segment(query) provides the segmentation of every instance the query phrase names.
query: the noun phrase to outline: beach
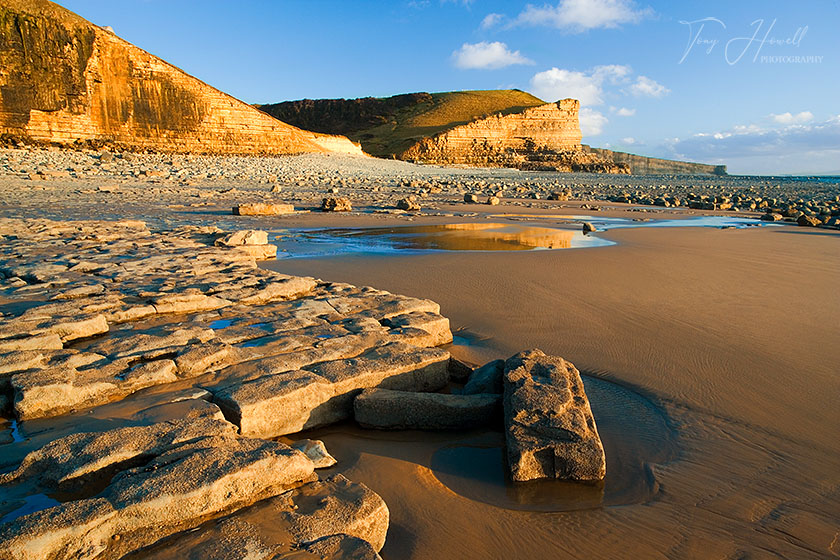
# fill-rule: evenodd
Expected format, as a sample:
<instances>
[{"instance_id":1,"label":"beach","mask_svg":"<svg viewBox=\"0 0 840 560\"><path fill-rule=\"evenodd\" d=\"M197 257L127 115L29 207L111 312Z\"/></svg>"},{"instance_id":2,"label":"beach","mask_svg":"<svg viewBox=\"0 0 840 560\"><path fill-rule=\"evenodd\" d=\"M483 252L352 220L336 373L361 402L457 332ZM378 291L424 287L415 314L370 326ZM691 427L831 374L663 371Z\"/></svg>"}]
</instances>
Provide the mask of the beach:
<instances>
[{"instance_id":1,"label":"beach","mask_svg":"<svg viewBox=\"0 0 840 560\"><path fill-rule=\"evenodd\" d=\"M320 475L342 474L383 497L391 516L382 558L819 558L840 555L838 442L840 381L834 349L840 346L834 319L839 313L840 231L787 224L759 227L758 214L742 214L748 227L652 227L658 219L685 220L733 214L614 203L581 194L582 200L552 201L510 196L496 206L461 203L466 182L485 184L488 191L509 182L525 184L530 180L506 171L434 169L442 190L422 199L422 212L394 211L392 201L415 190L404 178L423 169L401 164L310 159L253 160L253 174L285 169L289 179L307 173L307 166L341 169L352 179L338 188L355 203L353 213L314 212L334 186L323 183L296 185L281 176L282 194L265 195L276 185L246 178L199 178L182 193L173 179L135 177L131 174L34 180L9 175L4 184L10 200L3 217L33 217L66 220L102 212L105 219L146 218L152 231L183 226L265 230L275 239L322 228L401 228L466 224L479 233L490 225L556 229L561 240L579 235L581 223L637 225L592 233L601 246L548 250L468 250L368 251L296 259L293 252L260 263L261 268L437 301L456 338L445 350L472 367L534 347L567 359L581 371L606 453L607 476L603 484L543 483L515 485L506 480L502 428L447 432L362 430L351 420L278 438L282 443L304 438L321 439L338 463ZM61 434L149 422L136 414L166 391L152 387L85 414L4 425L11 460ZM298 212L282 216L240 217L229 214L234 202L252 200L291 199ZM133 553L136 558L175 558L188 553L192 543L175 536L165 547ZM241 513L270 535L274 520L245 511ZM156 420L170 418L198 404L162 409ZM203 526L203 538L214 543L215 526ZM691 179L675 180L688 191ZM749 179L726 179L748 187ZM544 175L551 185L559 175Z\"/></svg>"}]
</instances>

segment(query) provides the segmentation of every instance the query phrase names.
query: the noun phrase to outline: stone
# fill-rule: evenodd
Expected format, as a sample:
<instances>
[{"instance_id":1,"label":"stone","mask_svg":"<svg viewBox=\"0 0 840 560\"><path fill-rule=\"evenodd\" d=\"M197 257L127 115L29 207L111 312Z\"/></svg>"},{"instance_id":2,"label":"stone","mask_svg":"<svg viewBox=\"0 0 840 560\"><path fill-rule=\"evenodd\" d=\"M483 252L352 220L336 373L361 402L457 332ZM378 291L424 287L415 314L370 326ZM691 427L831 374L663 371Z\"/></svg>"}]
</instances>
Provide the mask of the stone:
<instances>
[{"instance_id":1,"label":"stone","mask_svg":"<svg viewBox=\"0 0 840 560\"><path fill-rule=\"evenodd\" d=\"M393 329L419 329L423 331L420 336L423 340L414 340L413 344L426 347L439 346L453 342L453 337L450 327L449 319L436 313L416 311L387 318L382 320L381 324Z\"/></svg>"},{"instance_id":2,"label":"stone","mask_svg":"<svg viewBox=\"0 0 840 560\"><path fill-rule=\"evenodd\" d=\"M488 363L473 371L461 392L463 395L482 394L503 394L503 384L504 360L496 360Z\"/></svg>"},{"instance_id":3,"label":"stone","mask_svg":"<svg viewBox=\"0 0 840 560\"><path fill-rule=\"evenodd\" d=\"M604 478L606 471L604 451L579 373L573 365L559 357L548 356L538 349L516 354L505 362L503 403L508 463L512 480L518 482L545 478L584 481L598 481Z\"/></svg>"},{"instance_id":4,"label":"stone","mask_svg":"<svg viewBox=\"0 0 840 560\"><path fill-rule=\"evenodd\" d=\"M407 211L420 211L422 206L416 201L416 196L412 195L411 196L401 199L397 202L396 207L399 209Z\"/></svg>"},{"instance_id":5,"label":"stone","mask_svg":"<svg viewBox=\"0 0 840 560\"><path fill-rule=\"evenodd\" d=\"M259 230L242 230L224 236L216 240L215 245L220 246L233 247L247 245L266 245L268 242L268 236L267 232Z\"/></svg>"},{"instance_id":6,"label":"stone","mask_svg":"<svg viewBox=\"0 0 840 560\"><path fill-rule=\"evenodd\" d=\"M293 204L275 203L245 203L234 206L231 214L241 216L265 216L290 214L295 212ZM275 185L271 191L273 193L280 192L281 189Z\"/></svg>"},{"instance_id":7,"label":"stone","mask_svg":"<svg viewBox=\"0 0 840 560\"><path fill-rule=\"evenodd\" d=\"M450 378L453 381L459 383L465 383L473 373L473 367L464 362L453 357L451 357L448 367Z\"/></svg>"},{"instance_id":8,"label":"stone","mask_svg":"<svg viewBox=\"0 0 840 560\"><path fill-rule=\"evenodd\" d=\"M583 222L582 227L582 231L584 235L597 231L597 228L592 224L588 222Z\"/></svg>"},{"instance_id":9,"label":"stone","mask_svg":"<svg viewBox=\"0 0 840 560\"><path fill-rule=\"evenodd\" d=\"M6 352L32 350L54 350L63 348L63 343L60 336L54 333L38 334L15 338L9 338L0 340L0 352Z\"/></svg>"},{"instance_id":10,"label":"stone","mask_svg":"<svg viewBox=\"0 0 840 560\"><path fill-rule=\"evenodd\" d=\"M98 367L80 369L70 366L56 367L14 374L10 381L15 394L14 406L17 417L21 420L53 416L88 407L96 406L119 399L147 387L177 381L175 362L167 359L144 362L134 365L132 359L124 358Z\"/></svg>"},{"instance_id":11,"label":"stone","mask_svg":"<svg viewBox=\"0 0 840 560\"><path fill-rule=\"evenodd\" d=\"M783 216L781 214L777 213L765 213L759 218L763 221L769 221L774 222L783 220Z\"/></svg>"},{"instance_id":12,"label":"stone","mask_svg":"<svg viewBox=\"0 0 840 560\"><path fill-rule=\"evenodd\" d=\"M822 224L821 220L813 216L803 214L797 218L797 223L799 226L812 227L816 227Z\"/></svg>"},{"instance_id":13,"label":"stone","mask_svg":"<svg viewBox=\"0 0 840 560\"><path fill-rule=\"evenodd\" d=\"M210 371L217 370L239 362L241 358L237 349L227 343L210 342L199 345L190 346L175 359L178 373L181 377L194 377Z\"/></svg>"},{"instance_id":14,"label":"stone","mask_svg":"<svg viewBox=\"0 0 840 560\"><path fill-rule=\"evenodd\" d=\"M314 482L289 491L273 500L277 502L288 500L293 506L278 512L279 520L288 524L290 532L298 542L310 542L326 536L341 533L361 539L369 543L376 552L383 548L389 523L389 511L383 499L363 484L353 483L341 474L337 474L322 482ZM314 498L320 498L320 508L307 512L304 505Z\"/></svg>"},{"instance_id":15,"label":"stone","mask_svg":"<svg viewBox=\"0 0 840 560\"><path fill-rule=\"evenodd\" d=\"M381 560L381 556L376 551L371 544L364 540L344 534L337 534L321 538L304 544L303 548L309 553L324 560ZM280 560L279 557L274 560Z\"/></svg>"},{"instance_id":16,"label":"stone","mask_svg":"<svg viewBox=\"0 0 840 560\"><path fill-rule=\"evenodd\" d=\"M215 310L230 305L230 301L221 298L198 293L187 294L185 293L173 293L153 299L152 303L158 314L171 313L190 313Z\"/></svg>"},{"instance_id":17,"label":"stone","mask_svg":"<svg viewBox=\"0 0 840 560\"><path fill-rule=\"evenodd\" d=\"M380 559L376 551L382 548L389 524L389 512L383 500L363 484L353 483L341 475L335 475L325 480L308 483L202 526L202 530L183 533L144 550L143 557L153 560L177 557L187 560L227 559L276 560L295 558L321 558L325 560Z\"/></svg>"},{"instance_id":18,"label":"stone","mask_svg":"<svg viewBox=\"0 0 840 560\"><path fill-rule=\"evenodd\" d=\"M344 212L353 210L349 199L340 197L329 197L322 200L321 211L328 212Z\"/></svg>"},{"instance_id":19,"label":"stone","mask_svg":"<svg viewBox=\"0 0 840 560\"><path fill-rule=\"evenodd\" d=\"M277 246L270 244L264 245L244 245L234 248L238 251L243 252L257 260L267 260L276 258L277 252L278 251Z\"/></svg>"},{"instance_id":20,"label":"stone","mask_svg":"<svg viewBox=\"0 0 840 560\"><path fill-rule=\"evenodd\" d=\"M463 430L492 425L499 421L501 397L497 395L480 394L466 395L396 391L384 389L367 389L354 399L354 418L362 427L393 430Z\"/></svg>"},{"instance_id":21,"label":"stone","mask_svg":"<svg viewBox=\"0 0 840 560\"><path fill-rule=\"evenodd\" d=\"M225 412L225 416L239 426L242 434L255 437L275 437L329 424L353 417L353 398L365 388L382 387L405 390L428 391L438 390L447 384L448 378L446 369L449 353L438 349L423 349L400 343L392 343L368 351L358 357L321 363L304 370L268 375L214 392L214 401Z\"/></svg>"},{"instance_id":22,"label":"stone","mask_svg":"<svg viewBox=\"0 0 840 560\"><path fill-rule=\"evenodd\" d=\"M479 202L478 196L472 193L466 193L463 198L464 202L470 204L478 204Z\"/></svg>"},{"instance_id":23,"label":"stone","mask_svg":"<svg viewBox=\"0 0 840 560\"><path fill-rule=\"evenodd\" d=\"M69 321L63 321L55 323L49 327L48 331L57 334L63 342L84 338L106 333L110 330L105 316L100 314L92 317L79 320Z\"/></svg>"},{"instance_id":24,"label":"stone","mask_svg":"<svg viewBox=\"0 0 840 560\"><path fill-rule=\"evenodd\" d=\"M500 201L499 197L495 196L489 196L486 203L489 205L499 205Z\"/></svg>"},{"instance_id":25,"label":"stone","mask_svg":"<svg viewBox=\"0 0 840 560\"><path fill-rule=\"evenodd\" d=\"M334 466L338 461L329 454L324 444L321 440L302 439L291 444L291 447L300 451L312 461L316 469L327 468Z\"/></svg>"},{"instance_id":26,"label":"stone","mask_svg":"<svg viewBox=\"0 0 840 560\"><path fill-rule=\"evenodd\" d=\"M91 478L104 476L117 469L125 469L133 462L147 463L149 457L160 455L184 442L201 437L218 436L236 437L236 427L224 420L219 411L218 417L181 419L144 426L134 426L114 429L102 432L76 433L52 441L43 447L27 454L19 466L12 472L0 474L0 486L36 480L38 485L50 488L67 490L69 486L77 488Z\"/></svg>"},{"instance_id":27,"label":"stone","mask_svg":"<svg viewBox=\"0 0 840 560\"><path fill-rule=\"evenodd\" d=\"M275 496L313 478L313 464L303 454L281 443L241 438L203 437L173 448L140 467L127 470L117 475L97 498L76 500L18 518L0 528L0 545L6 557L12 559L49 558L55 560L92 557L114 559L151 544L169 535L198 526L208 518Z\"/></svg>"}]
</instances>

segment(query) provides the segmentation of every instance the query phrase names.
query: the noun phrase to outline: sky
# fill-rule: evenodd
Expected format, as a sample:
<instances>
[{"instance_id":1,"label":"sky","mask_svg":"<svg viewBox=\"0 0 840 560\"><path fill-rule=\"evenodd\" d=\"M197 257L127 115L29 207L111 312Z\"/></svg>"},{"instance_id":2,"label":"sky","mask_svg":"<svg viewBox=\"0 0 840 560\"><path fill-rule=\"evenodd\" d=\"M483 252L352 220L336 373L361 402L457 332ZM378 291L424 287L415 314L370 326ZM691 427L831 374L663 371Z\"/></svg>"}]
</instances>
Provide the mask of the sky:
<instances>
[{"instance_id":1,"label":"sky","mask_svg":"<svg viewBox=\"0 0 840 560\"><path fill-rule=\"evenodd\" d=\"M571 96L581 101L581 126L585 143L638 154L727 165L731 174L840 174L840 0L805 0L797 2L770 0L705 1L563 0L542 3L484 0L303 1L252 0L58 0L60 4L100 26L111 26L117 35L162 58L215 87L249 103L268 103L305 98L350 98L427 91L518 88L549 102Z\"/></svg>"}]
</instances>

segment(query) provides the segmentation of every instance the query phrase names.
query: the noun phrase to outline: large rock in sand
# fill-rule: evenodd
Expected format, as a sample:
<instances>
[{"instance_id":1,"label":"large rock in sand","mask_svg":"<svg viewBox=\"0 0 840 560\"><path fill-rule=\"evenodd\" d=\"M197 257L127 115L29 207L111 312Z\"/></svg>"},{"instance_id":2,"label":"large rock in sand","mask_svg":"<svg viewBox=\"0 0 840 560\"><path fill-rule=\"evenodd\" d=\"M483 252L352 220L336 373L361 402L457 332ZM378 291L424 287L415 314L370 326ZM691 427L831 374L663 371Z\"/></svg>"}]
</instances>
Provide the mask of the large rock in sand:
<instances>
[{"instance_id":1,"label":"large rock in sand","mask_svg":"<svg viewBox=\"0 0 840 560\"><path fill-rule=\"evenodd\" d=\"M572 364L559 357L548 356L538 349L517 354L506 361L504 376L504 413L508 459L512 480L523 481L546 478L592 481L603 480L606 470L605 455L579 372Z\"/></svg>"},{"instance_id":2,"label":"large rock in sand","mask_svg":"<svg viewBox=\"0 0 840 560\"><path fill-rule=\"evenodd\" d=\"M491 425L499 418L500 396L487 394L461 395L399 391L383 389L369 389L362 392L354 401L354 415L357 422L364 427L397 430L449 430L468 429Z\"/></svg>"},{"instance_id":3,"label":"large rock in sand","mask_svg":"<svg viewBox=\"0 0 840 560\"><path fill-rule=\"evenodd\" d=\"M233 215L247 216L248 215L277 215L293 213L294 209L293 205L280 203L245 203L233 207L232 211Z\"/></svg>"}]
</instances>

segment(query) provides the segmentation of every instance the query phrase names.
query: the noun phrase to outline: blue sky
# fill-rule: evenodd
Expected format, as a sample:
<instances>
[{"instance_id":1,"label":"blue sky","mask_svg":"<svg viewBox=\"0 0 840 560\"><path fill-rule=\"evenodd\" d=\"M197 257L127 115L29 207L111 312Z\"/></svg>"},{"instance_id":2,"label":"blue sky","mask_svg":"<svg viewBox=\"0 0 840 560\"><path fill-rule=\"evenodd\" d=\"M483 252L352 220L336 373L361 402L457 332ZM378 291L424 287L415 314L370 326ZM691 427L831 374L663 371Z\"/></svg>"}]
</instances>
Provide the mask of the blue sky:
<instances>
[{"instance_id":1,"label":"blue sky","mask_svg":"<svg viewBox=\"0 0 840 560\"><path fill-rule=\"evenodd\" d=\"M564 97L581 98L584 143L648 155L727 164L732 173L840 173L840 3L836 0L785 1L761 0L672 2L623 0L565 0L535 3L485 0L336 1L222 0L62 0L58 2L99 25L111 25L117 34L216 87L252 104L304 98L383 96L414 91L520 88L549 101Z\"/></svg>"}]
</instances>

